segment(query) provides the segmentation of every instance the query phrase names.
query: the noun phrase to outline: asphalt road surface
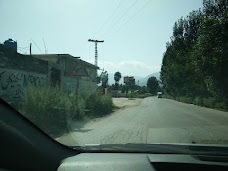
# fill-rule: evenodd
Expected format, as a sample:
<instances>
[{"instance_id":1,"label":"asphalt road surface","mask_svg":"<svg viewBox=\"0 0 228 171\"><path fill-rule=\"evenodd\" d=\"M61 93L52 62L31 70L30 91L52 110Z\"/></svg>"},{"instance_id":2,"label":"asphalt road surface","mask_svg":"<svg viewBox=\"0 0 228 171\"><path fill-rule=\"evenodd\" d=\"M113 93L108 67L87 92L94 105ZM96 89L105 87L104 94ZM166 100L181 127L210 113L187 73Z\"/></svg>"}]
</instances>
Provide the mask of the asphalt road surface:
<instances>
[{"instance_id":1,"label":"asphalt road surface","mask_svg":"<svg viewBox=\"0 0 228 171\"><path fill-rule=\"evenodd\" d=\"M155 97L150 97L142 100L140 104L120 110L106 117L93 122L90 122L84 125L83 123L74 121L70 124L71 133L65 135L56 139L58 141L68 145L100 144L109 144L140 143L190 143L195 142L198 144L228 144L228 112L224 112L220 111L197 106L190 104L186 104L167 99L159 99Z\"/></svg>"}]
</instances>

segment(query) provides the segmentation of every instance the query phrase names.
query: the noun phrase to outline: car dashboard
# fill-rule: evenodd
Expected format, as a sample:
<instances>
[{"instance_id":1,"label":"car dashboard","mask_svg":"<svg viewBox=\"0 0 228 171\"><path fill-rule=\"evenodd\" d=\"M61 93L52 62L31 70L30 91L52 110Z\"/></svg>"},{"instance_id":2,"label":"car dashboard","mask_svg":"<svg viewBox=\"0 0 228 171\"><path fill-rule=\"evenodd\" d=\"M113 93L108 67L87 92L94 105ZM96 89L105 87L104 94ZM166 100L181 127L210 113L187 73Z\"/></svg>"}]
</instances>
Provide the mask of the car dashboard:
<instances>
[{"instance_id":1,"label":"car dashboard","mask_svg":"<svg viewBox=\"0 0 228 171\"><path fill-rule=\"evenodd\" d=\"M175 171L183 170L187 171L194 170L194 171L201 170L228 170L228 162L227 147L218 147L219 154L213 153L212 155L206 154L196 155L180 153L174 154L176 153L140 152L124 152L120 150L110 150L90 151L76 150L61 144L55 141L6 103L0 100L0 159L0 170L56 170L61 171L70 170L87 171L91 170L96 171L108 170L110 171L115 170L122 171L120 170L132 171L137 170L141 171L146 170L156 171L171 170L177 170Z\"/></svg>"},{"instance_id":2,"label":"car dashboard","mask_svg":"<svg viewBox=\"0 0 228 171\"><path fill-rule=\"evenodd\" d=\"M177 170L175 171L183 170L187 171L196 170L228 170L227 157L196 156L187 155L171 154L147 154L125 153L126 154L120 153L84 153L64 159L58 168L58 171L72 170L85 171L96 171L107 170L112 171L116 170L121 171L127 170L131 171L138 170L142 171L145 170L157 171L170 170Z\"/></svg>"}]
</instances>

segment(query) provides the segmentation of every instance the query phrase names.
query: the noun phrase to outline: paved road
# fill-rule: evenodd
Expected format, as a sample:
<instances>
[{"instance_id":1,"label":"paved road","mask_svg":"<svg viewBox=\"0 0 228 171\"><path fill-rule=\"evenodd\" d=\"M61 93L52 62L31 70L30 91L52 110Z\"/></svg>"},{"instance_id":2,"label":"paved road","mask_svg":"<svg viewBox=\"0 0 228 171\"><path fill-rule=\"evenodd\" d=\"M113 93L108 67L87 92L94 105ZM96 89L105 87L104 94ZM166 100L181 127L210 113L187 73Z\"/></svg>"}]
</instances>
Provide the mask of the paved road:
<instances>
[{"instance_id":1,"label":"paved road","mask_svg":"<svg viewBox=\"0 0 228 171\"><path fill-rule=\"evenodd\" d=\"M167 99L158 99L155 97L144 98L138 106L123 109L114 113L107 117L94 122L90 122L83 126L83 123L77 122L72 122L70 126L72 133L58 138L57 140L65 144L70 145L99 144L126 143L191 143L194 141L197 143L210 143L220 144L224 143L228 144L228 112L224 112L197 106L190 104L186 104Z\"/></svg>"}]
</instances>

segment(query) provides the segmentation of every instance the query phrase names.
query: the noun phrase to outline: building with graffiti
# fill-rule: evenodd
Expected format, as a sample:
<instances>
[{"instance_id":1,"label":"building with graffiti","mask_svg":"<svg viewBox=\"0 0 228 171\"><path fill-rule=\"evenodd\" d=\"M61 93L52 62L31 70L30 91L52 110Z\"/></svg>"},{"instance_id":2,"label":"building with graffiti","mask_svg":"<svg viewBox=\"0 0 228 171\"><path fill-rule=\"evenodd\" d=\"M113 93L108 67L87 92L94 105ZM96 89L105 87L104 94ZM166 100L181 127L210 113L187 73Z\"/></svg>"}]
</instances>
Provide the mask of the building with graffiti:
<instances>
[{"instance_id":1,"label":"building with graffiti","mask_svg":"<svg viewBox=\"0 0 228 171\"><path fill-rule=\"evenodd\" d=\"M32 55L24 55L20 54L14 49L10 47L0 44L0 95L3 99L9 103L18 103L22 96L25 88L28 84L32 84L37 87L50 86L59 86L63 88L67 93L89 94L97 90L97 71L98 67L80 59L81 58L74 57L68 54L54 54Z\"/></svg>"},{"instance_id":2,"label":"building with graffiti","mask_svg":"<svg viewBox=\"0 0 228 171\"><path fill-rule=\"evenodd\" d=\"M83 94L84 93L88 93L88 91L94 91L97 87L97 71L98 67L80 59L79 57L74 57L68 54L45 54L41 55L33 55L34 58L39 59L53 63L59 66L61 70L55 70L55 76L52 80L62 84L59 86L63 86L66 91L70 92L74 92ZM50 77L52 78L52 74ZM52 72L49 73L53 73L53 70Z\"/></svg>"}]
</instances>

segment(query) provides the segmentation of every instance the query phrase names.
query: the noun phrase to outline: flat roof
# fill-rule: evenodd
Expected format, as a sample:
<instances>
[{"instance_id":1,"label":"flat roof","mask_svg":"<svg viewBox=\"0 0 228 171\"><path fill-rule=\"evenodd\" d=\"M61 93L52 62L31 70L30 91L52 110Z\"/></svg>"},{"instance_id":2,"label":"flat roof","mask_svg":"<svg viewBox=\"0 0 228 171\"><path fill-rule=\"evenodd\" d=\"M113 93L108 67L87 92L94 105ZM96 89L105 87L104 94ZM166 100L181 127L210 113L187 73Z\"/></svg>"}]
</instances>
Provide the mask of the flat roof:
<instances>
[{"instance_id":1,"label":"flat roof","mask_svg":"<svg viewBox=\"0 0 228 171\"><path fill-rule=\"evenodd\" d=\"M69 54L32 54L33 57L36 58L47 61L54 62L56 63L58 59L62 58L66 58L75 60L79 60L86 64L86 65L90 65L88 66L98 69L100 68L90 63L83 60L78 57L75 57Z\"/></svg>"}]
</instances>

